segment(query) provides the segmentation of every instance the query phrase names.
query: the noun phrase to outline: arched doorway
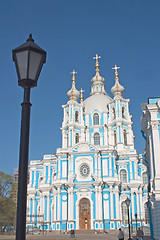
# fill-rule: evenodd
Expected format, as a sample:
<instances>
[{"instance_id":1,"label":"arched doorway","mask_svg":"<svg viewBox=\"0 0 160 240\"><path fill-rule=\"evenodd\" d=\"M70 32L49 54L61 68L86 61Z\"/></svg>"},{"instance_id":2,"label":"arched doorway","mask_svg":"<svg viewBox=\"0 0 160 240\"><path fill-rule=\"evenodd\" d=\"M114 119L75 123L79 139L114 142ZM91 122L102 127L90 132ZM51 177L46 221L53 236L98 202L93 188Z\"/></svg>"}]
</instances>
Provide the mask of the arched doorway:
<instances>
[{"instance_id":1,"label":"arched doorway","mask_svg":"<svg viewBox=\"0 0 160 240\"><path fill-rule=\"evenodd\" d=\"M84 198L80 200L79 205L79 229L90 229L91 227L91 219L90 215L91 217L90 203L89 199L85 198Z\"/></svg>"}]
</instances>

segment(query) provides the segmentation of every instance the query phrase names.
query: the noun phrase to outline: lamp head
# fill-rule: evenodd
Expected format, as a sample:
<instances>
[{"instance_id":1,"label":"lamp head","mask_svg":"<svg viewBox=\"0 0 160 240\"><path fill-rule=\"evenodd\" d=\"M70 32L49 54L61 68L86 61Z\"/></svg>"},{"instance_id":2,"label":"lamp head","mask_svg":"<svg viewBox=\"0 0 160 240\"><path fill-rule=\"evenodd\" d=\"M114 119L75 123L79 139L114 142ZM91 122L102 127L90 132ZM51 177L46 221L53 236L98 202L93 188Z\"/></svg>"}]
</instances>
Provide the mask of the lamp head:
<instances>
[{"instance_id":1,"label":"lamp head","mask_svg":"<svg viewBox=\"0 0 160 240\"><path fill-rule=\"evenodd\" d=\"M15 63L17 73L18 77L18 85L25 88L25 87L29 87L29 88L37 86L37 82L43 65L46 61L46 52L36 44L35 44L31 34L30 33L29 37L25 43L16 48L12 51L13 60Z\"/></svg>"},{"instance_id":2,"label":"lamp head","mask_svg":"<svg viewBox=\"0 0 160 240\"><path fill-rule=\"evenodd\" d=\"M125 201L128 208L130 205L130 200L127 196L127 199Z\"/></svg>"}]
</instances>

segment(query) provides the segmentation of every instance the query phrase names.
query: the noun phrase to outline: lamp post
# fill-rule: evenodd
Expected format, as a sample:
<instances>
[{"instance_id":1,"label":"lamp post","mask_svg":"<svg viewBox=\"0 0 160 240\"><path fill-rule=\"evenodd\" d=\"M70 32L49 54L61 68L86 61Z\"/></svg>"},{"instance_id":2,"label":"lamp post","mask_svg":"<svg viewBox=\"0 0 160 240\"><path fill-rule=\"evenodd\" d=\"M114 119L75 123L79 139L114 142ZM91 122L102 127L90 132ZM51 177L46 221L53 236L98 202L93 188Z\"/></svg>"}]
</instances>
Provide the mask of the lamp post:
<instances>
[{"instance_id":1,"label":"lamp post","mask_svg":"<svg viewBox=\"0 0 160 240\"><path fill-rule=\"evenodd\" d=\"M137 213L135 213L136 225L136 234L137 232Z\"/></svg>"},{"instance_id":2,"label":"lamp post","mask_svg":"<svg viewBox=\"0 0 160 240\"><path fill-rule=\"evenodd\" d=\"M19 168L18 191L17 208L16 231L16 240L25 240L26 232L26 212L27 190L27 186L28 164L29 142L30 116L30 110L31 106L30 99L30 92L31 88L36 87L39 76L43 65L46 61L46 52L37 45L35 44L30 33L29 37L25 43L16 48L12 52L13 60L15 64L18 77L18 85L24 88L24 100L22 104L22 108L21 131L20 143L19 164Z\"/></svg>"},{"instance_id":3,"label":"lamp post","mask_svg":"<svg viewBox=\"0 0 160 240\"><path fill-rule=\"evenodd\" d=\"M129 209L130 204L130 200L127 196L127 199L125 201L127 206L128 218L128 224L129 232L129 236L128 240L131 240L131 235L130 226L130 222Z\"/></svg>"}]
</instances>

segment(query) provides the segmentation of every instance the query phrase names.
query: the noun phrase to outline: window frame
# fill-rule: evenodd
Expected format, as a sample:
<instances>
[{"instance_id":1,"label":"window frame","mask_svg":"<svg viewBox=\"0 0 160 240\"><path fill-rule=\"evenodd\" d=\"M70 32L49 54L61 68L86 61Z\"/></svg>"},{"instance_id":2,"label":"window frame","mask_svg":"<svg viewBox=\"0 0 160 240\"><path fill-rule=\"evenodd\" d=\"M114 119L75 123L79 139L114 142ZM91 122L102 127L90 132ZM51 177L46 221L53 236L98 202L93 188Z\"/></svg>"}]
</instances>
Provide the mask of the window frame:
<instances>
[{"instance_id":1,"label":"window frame","mask_svg":"<svg viewBox=\"0 0 160 240\"><path fill-rule=\"evenodd\" d=\"M127 170L125 169L121 169L119 173L119 178L121 183L127 183L128 182L127 175ZM126 175L125 180L124 182L124 173L122 175L122 171L123 173L124 171Z\"/></svg>"},{"instance_id":2,"label":"window frame","mask_svg":"<svg viewBox=\"0 0 160 240\"><path fill-rule=\"evenodd\" d=\"M123 131L124 143L124 144L126 147L128 143L127 138L127 130L125 128Z\"/></svg>"},{"instance_id":3,"label":"window frame","mask_svg":"<svg viewBox=\"0 0 160 240\"><path fill-rule=\"evenodd\" d=\"M116 119L116 116L115 107L112 107L112 120Z\"/></svg>"},{"instance_id":4,"label":"window frame","mask_svg":"<svg viewBox=\"0 0 160 240\"><path fill-rule=\"evenodd\" d=\"M79 143L79 137L80 137L79 133L76 133L75 136L75 144ZM77 140L78 138L78 142Z\"/></svg>"},{"instance_id":5,"label":"window frame","mask_svg":"<svg viewBox=\"0 0 160 240\"><path fill-rule=\"evenodd\" d=\"M142 175L142 181L144 185L148 185L148 176L147 172L143 172ZM145 178L144 176L145 174ZM145 180L145 181L144 182L144 180ZM146 182L146 180L147 180L147 181Z\"/></svg>"},{"instance_id":6,"label":"window frame","mask_svg":"<svg viewBox=\"0 0 160 240\"><path fill-rule=\"evenodd\" d=\"M75 122L78 123L79 123L79 111L77 109L75 112Z\"/></svg>"},{"instance_id":7,"label":"window frame","mask_svg":"<svg viewBox=\"0 0 160 240\"><path fill-rule=\"evenodd\" d=\"M94 141L94 144L95 146L99 146L100 144L100 134L97 132L95 132L93 137ZM96 138L96 136L97 136L97 137Z\"/></svg>"},{"instance_id":8,"label":"window frame","mask_svg":"<svg viewBox=\"0 0 160 240\"><path fill-rule=\"evenodd\" d=\"M93 125L99 125L99 115L96 111L93 115Z\"/></svg>"}]
</instances>

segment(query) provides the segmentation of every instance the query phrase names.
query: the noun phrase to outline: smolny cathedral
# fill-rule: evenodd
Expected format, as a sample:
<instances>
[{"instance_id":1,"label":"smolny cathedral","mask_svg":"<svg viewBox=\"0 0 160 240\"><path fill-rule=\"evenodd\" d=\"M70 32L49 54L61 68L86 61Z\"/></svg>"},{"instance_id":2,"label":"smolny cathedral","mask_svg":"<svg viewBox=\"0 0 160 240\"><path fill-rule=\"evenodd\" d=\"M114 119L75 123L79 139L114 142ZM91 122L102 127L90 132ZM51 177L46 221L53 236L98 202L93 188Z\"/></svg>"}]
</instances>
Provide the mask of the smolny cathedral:
<instances>
[{"instance_id":1,"label":"smolny cathedral","mask_svg":"<svg viewBox=\"0 0 160 240\"><path fill-rule=\"evenodd\" d=\"M84 229L91 229L97 231L109 229L116 229L128 225L126 198L130 198L130 218L134 227L137 217L138 226L145 226L149 224L148 218L147 191L148 180L147 175L147 166L145 158L142 154L137 154L134 144L134 137L132 127L132 117L129 111L129 99L123 99L124 88L119 82L118 67L115 65L114 69L115 73L115 83L111 90L113 98L108 95L105 90L104 78L100 75L98 58L101 58L96 54L95 75L91 80L91 92L89 97L83 100L83 91L77 91L75 83L75 71L73 71L72 86L67 94L68 98L68 102L62 106L64 114L62 125L62 147L57 149L56 154L50 155L44 155L43 159L31 161L29 167L29 178L27 204L27 227L37 227L41 229L65 231L73 229L77 230Z\"/></svg>"}]
</instances>

